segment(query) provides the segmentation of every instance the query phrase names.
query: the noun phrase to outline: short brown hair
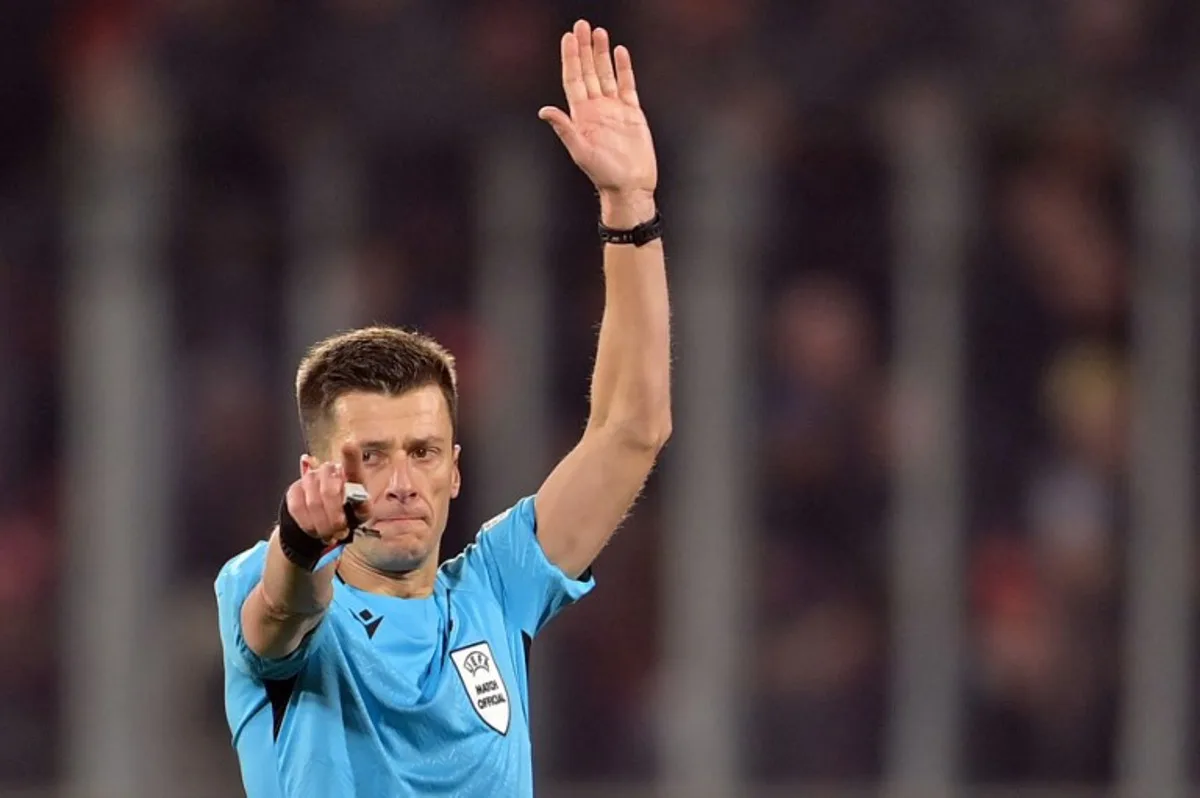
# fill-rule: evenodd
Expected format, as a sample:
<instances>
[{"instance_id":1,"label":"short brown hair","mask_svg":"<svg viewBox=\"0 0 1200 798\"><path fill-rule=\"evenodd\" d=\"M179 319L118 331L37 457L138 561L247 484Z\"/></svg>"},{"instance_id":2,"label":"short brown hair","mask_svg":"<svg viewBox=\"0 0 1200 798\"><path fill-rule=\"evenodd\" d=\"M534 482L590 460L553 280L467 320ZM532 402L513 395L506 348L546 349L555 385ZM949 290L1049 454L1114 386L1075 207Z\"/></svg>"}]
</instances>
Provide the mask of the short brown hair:
<instances>
[{"instance_id":1,"label":"short brown hair","mask_svg":"<svg viewBox=\"0 0 1200 798\"><path fill-rule=\"evenodd\" d=\"M457 432L457 378L453 356L432 338L416 332L388 326L373 326L337 334L314 345L301 361L297 374L296 391L300 422L310 454L329 432L333 404L344 394L359 391L395 396L429 385L438 385L446 399L453 431Z\"/></svg>"}]
</instances>

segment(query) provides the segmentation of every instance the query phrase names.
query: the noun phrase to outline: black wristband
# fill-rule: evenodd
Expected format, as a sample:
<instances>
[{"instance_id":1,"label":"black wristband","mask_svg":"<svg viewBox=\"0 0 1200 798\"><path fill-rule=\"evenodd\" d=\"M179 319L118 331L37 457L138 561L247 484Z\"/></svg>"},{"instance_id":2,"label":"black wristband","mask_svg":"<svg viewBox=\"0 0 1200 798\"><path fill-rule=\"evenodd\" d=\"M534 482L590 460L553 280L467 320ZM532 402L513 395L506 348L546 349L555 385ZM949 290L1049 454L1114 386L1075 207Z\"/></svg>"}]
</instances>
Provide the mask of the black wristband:
<instances>
[{"instance_id":1,"label":"black wristband","mask_svg":"<svg viewBox=\"0 0 1200 798\"><path fill-rule=\"evenodd\" d=\"M281 504L279 512L279 537L281 548L286 558L295 565L310 572L314 570L327 547L325 542L306 533L298 524L288 511L285 497Z\"/></svg>"},{"instance_id":2,"label":"black wristband","mask_svg":"<svg viewBox=\"0 0 1200 798\"><path fill-rule=\"evenodd\" d=\"M610 244L631 244L636 247L640 247L662 237L664 230L664 224L660 212L656 210L655 215L649 220L629 229L616 229L605 226L602 222L598 223L598 233L603 243Z\"/></svg>"}]
</instances>

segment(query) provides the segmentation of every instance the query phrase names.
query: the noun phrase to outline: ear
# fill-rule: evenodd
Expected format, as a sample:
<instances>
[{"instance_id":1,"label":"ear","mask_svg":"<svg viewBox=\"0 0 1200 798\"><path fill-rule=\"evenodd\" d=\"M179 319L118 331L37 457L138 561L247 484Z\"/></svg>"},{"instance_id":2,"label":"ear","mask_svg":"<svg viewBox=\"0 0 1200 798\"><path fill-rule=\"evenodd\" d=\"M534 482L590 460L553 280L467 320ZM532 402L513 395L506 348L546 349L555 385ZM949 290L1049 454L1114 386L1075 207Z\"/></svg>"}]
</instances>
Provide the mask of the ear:
<instances>
[{"instance_id":1,"label":"ear","mask_svg":"<svg viewBox=\"0 0 1200 798\"><path fill-rule=\"evenodd\" d=\"M300 457L300 475L303 476L319 467L321 461L309 454L305 454Z\"/></svg>"},{"instance_id":2,"label":"ear","mask_svg":"<svg viewBox=\"0 0 1200 798\"><path fill-rule=\"evenodd\" d=\"M461 445L455 444L453 448L453 461L450 494L451 498L457 498L461 488L461 474L459 466L459 460L461 452Z\"/></svg>"}]
</instances>

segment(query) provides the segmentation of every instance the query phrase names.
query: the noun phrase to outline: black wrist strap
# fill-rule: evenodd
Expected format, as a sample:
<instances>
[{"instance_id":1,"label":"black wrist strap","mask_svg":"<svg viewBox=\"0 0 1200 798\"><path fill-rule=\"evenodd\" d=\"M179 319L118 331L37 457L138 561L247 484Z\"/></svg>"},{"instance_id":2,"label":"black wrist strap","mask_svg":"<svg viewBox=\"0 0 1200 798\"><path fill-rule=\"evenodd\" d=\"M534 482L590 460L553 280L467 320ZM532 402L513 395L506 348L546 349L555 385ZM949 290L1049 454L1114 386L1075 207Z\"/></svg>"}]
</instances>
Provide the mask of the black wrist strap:
<instances>
[{"instance_id":1,"label":"black wrist strap","mask_svg":"<svg viewBox=\"0 0 1200 798\"><path fill-rule=\"evenodd\" d=\"M288 511L285 497L281 504L279 512L279 537L281 548L286 558L295 565L310 572L314 570L326 548L326 544L321 540L306 533L298 524Z\"/></svg>"},{"instance_id":2,"label":"black wrist strap","mask_svg":"<svg viewBox=\"0 0 1200 798\"><path fill-rule=\"evenodd\" d=\"M598 223L598 232L602 242L609 244L632 245L640 247L662 237L664 230L664 223L660 212L656 209L655 215L649 220L629 229L616 229L605 226L602 222Z\"/></svg>"}]
</instances>

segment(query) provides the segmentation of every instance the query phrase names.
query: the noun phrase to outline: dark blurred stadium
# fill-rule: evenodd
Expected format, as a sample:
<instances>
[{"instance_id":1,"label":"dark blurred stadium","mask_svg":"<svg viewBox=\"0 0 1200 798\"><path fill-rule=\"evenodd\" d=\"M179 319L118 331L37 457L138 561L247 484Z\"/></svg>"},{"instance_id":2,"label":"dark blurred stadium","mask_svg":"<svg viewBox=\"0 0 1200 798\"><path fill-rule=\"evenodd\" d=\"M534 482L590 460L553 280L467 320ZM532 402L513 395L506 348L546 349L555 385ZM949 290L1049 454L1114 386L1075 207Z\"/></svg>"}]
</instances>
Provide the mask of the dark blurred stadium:
<instances>
[{"instance_id":1,"label":"dark blurred stadium","mask_svg":"<svg viewBox=\"0 0 1200 798\"><path fill-rule=\"evenodd\" d=\"M240 795L225 719L212 581L223 560L265 534L302 451L291 393L295 363L310 340L371 321L416 326L447 343L462 366L465 492L453 508L444 554L453 555L493 513L530 491L581 430L602 291L594 196L535 111L559 100L557 36L582 15L630 46L659 152L676 333L675 435L643 501L597 565L598 591L558 621L534 651L533 704L539 795L612 796L859 795L1183 798L1200 783L1197 607L1197 229L1200 224L1200 5L1193 0L647 0L619 3L530 0L9 0L0 50L0 624L0 796L104 798Z\"/></svg>"}]
</instances>

